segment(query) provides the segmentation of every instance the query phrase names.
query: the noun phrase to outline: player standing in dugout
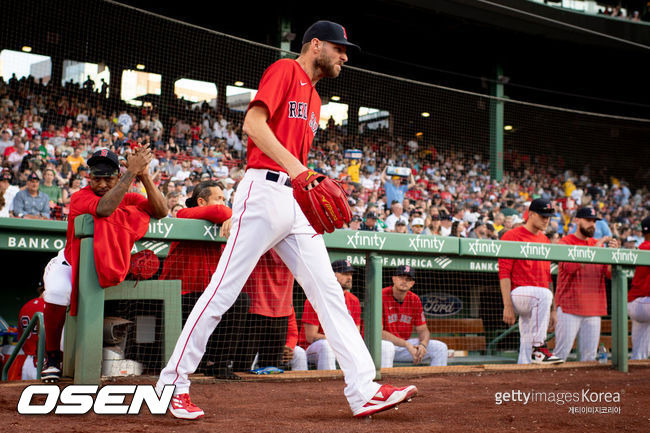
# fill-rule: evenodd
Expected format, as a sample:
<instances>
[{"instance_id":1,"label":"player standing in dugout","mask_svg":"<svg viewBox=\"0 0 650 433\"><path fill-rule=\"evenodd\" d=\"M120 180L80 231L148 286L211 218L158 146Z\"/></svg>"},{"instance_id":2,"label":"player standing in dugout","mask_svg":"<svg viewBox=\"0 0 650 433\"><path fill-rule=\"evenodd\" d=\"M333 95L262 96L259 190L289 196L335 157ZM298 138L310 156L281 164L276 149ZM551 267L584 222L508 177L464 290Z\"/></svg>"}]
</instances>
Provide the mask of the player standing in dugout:
<instances>
[{"instance_id":1,"label":"player standing in dugout","mask_svg":"<svg viewBox=\"0 0 650 433\"><path fill-rule=\"evenodd\" d=\"M346 51L348 47L359 48L347 40L346 30L340 25L329 21L318 21L308 28L303 37L301 53L297 59L281 59L269 66L262 76L255 99L249 105L242 129L249 136L247 170L239 185L233 207L232 228L218 266L209 284L191 312L176 345L174 352L159 377L157 389L160 394L165 385L176 385L169 411L177 418L194 419L204 416L204 412L190 401L188 375L195 371L204 353L207 340L225 312L231 307L260 257L273 247L301 286L321 319L321 324L344 375L346 385L344 392L354 416L363 417L391 408L417 394L417 388L413 385L399 388L374 382L375 366L360 334L346 307L343 292L331 268L322 234L341 227L352 219L345 193L339 185L327 177L306 168L308 154L319 125L321 100L314 86L320 79L337 77L348 58Z\"/></svg>"}]
</instances>

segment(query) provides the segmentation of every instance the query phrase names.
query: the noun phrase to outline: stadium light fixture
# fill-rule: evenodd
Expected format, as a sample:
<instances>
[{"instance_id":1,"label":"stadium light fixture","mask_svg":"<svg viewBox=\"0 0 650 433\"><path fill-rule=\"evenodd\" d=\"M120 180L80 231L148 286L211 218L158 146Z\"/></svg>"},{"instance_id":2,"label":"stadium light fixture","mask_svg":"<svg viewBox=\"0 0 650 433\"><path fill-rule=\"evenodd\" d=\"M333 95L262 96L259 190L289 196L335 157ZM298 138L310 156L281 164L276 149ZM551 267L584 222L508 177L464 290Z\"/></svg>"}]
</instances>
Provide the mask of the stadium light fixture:
<instances>
[{"instance_id":1,"label":"stadium light fixture","mask_svg":"<svg viewBox=\"0 0 650 433\"><path fill-rule=\"evenodd\" d=\"M145 69L145 65L143 64L137 64L136 67L136 69L140 70L144 70Z\"/></svg>"},{"instance_id":2,"label":"stadium light fixture","mask_svg":"<svg viewBox=\"0 0 650 433\"><path fill-rule=\"evenodd\" d=\"M331 97L331 100L334 101L340 101L341 97L336 95L335 95Z\"/></svg>"},{"instance_id":3,"label":"stadium light fixture","mask_svg":"<svg viewBox=\"0 0 650 433\"><path fill-rule=\"evenodd\" d=\"M32 52L32 47L28 46L24 46L20 49L24 52L28 53Z\"/></svg>"},{"instance_id":4,"label":"stadium light fixture","mask_svg":"<svg viewBox=\"0 0 650 433\"><path fill-rule=\"evenodd\" d=\"M238 87L242 87L244 84L244 82L240 81L236 81L235 80L234 85Z\"/></svg>"},{"instance_id":5,"label":"stadium light fixture","mask_svg":"<svg viewBox=\"0 0 650 433\"><path fill-rule=\"evenodd\" d=\"M428 112L423 112L422 111L421 116L426 118L429 117L430 117L430 113Z\"/></svg>"},{"instance_id":6,"label":"stadium light fixture","mask_svg":"<svg viewBox=\"0 0 650 433\"><path fill-rule=\"evenodd\" d=\"M505 125L504 128L505 131L511 131L513 130L513 126L511 125Z\"/></svg>"}]
</instances>

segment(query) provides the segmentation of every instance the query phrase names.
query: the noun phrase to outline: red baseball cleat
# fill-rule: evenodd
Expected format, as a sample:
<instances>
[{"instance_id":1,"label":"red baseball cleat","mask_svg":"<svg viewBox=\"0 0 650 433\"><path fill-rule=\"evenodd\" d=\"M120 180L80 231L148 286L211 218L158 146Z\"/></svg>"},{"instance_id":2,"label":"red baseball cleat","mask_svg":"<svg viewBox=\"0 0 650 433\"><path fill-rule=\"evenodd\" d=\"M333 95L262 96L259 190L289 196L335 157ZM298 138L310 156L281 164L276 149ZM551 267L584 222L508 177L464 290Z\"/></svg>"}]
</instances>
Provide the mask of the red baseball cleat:
<instances>
[{"instance_id":1,"label":"red baseball cleat","mask_svg":"<svg viewBox=\"0 0 650 433\"><path fill-rule=\"evenodd\" d=\"M195 405L191 402L189 393L174 395L169 406L169 410L174 417L182 419L196 419L204 416L204 411Z\"/></svg>"},{"instance_id":2,"label":"red baseball cleat","mask_svg":"<svg viewBox=\"0 0 650 433\"><path fill-rule=\"evenodd\" d=\"M538 364L556 364L564 362L564 360L552 354L545 345L543 346L533 348L532 358L531 362Z\"/></svg>"},{"instance_id":3,"label":"red baseball cleat","mask_svg":"<svg viewBox=\"0 0 650 433\"><path fill-rule=\"evenodd\" d=\"M412 397L416 396L418 391L416 387L412 385L400 388L396 388L390 385L382 385L377 393L373 397L372 399L359 409L354 411L354 417L363 417L370 416L376 413L390 409L405 401L410 401Z\"/></svg>"}]
</instances>

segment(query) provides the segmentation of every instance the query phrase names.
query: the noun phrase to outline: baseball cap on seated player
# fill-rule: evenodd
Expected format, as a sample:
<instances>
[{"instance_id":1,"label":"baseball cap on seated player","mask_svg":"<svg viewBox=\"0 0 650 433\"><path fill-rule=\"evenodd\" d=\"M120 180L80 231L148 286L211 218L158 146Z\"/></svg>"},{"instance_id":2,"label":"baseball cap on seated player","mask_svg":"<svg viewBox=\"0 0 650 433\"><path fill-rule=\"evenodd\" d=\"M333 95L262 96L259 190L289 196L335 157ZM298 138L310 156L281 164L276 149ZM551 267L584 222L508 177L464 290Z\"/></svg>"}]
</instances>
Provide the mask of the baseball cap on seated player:
<instances>
[{"instance_id":1,"label":"baseball cap on seated player","mask_svg":"<svg viewBox=\"0 0 650 433\"><path fill-rule=\"evenodd\" d=\"M358 45L351 43L347 40L347 34L345 28L339 24L330 21L322 20L311 25L305 32L302 40L302 44L309 43L313 38L355 48L359 50L361 49Z\"/></svg>"},{"instance_id":2,"label":"baseball cap on seated player","mask_svg":"<svg viewBox=\"0 0 650 433\"><path fill-rule=\"evenodd\" d=\"M332 268L334 272L343 273L353 272L354 270L351 264L348 260L344 260L343 259L332 262Z\"/></svg>"},{"instance_id":3,"label":"baseball cap on seated player","mask_svg":"<svg viewBox=\"0 0 650 433\"><path fill-rule=\"evenodd\" d=\"M91 174L95 177L109 177L116 176L119 172L120 166L118 156L113 152L105 148L95 151L87 163L90 168Z\"/></svg>"},{"instance_id":4,"label":"baseball cap on seated player","mask_svg":"<svg viewBox=\"0 0 650 433\"><path fill-rule=\"evenodd\" d=\"M534 212L544 217L548 217L552 216L555 212L549 200L544 199L536 199L532 201L529 207L529 211Z\"/></svg>"},{"instance_id":5,"label":"baseball cap on seated player","mask_svg":"<svg viewBox=\"0 0 650 433\"><path fill-rule=\"evenodd\" d=\"M407 276L413 279L415 279L415 270L409 265L401 265L396 268L394 275L395 276Z\"/></svg>"},{"instance_id":6,"label":"baseball cap on seated player","mask_svg":"<svg viewBox=\"0 0 650 433\"><path fill-rule=\"evenodd\" d=\"M598 217L597 213L593 207L583 207L577 210L575 217L577 218L588 219L600 220L601 218Z\"/></svg>"}]
</instances>

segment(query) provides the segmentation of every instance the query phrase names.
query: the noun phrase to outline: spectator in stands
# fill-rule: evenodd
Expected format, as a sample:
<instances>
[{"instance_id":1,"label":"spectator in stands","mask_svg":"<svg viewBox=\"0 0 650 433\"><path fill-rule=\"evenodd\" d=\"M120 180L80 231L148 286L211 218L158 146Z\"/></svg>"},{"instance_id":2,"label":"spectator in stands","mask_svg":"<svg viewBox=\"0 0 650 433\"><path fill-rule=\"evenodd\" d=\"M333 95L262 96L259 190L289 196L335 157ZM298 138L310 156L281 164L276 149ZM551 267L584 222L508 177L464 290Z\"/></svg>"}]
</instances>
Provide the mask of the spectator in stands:
<instances>
[{"instance_id":1,"label":"spectator in stands","mask_svg":"<svg viewBox=\"0 0 650 433\"><path fill-rule=\"evenodd\" d=\"M426 323L420 298L411 291L415 283L415 271L410 265L400 265L392 277L393 285L382 289L382 322L383 326L382 335L382 367L392 367L394 361L403 362L412 362L417 365L423 361L429 361L429 366L447 366L448 348L445 343L430 338L430 332ZM417 338L411 338L414 329L417 334Z\"/></svg>"},{"instance_id":2,"label":"spectator in stands","mask_svg":"<svg viewBox=\"0 0 650 433\"><path fill-rule=\"evenodd\" d=\"M360 230L363 220L360 215L353 215L348 228L351 230Z\"/></svg>"},{"instance_id":3,"label":"spectator in stands","mask_svg":"<svg viewBox=\"0 0 650 433\"><path fill-rule=\"evenodd\" d=\"M40 186L40 191L41 191L48 195L50 202L50 207L52 208L62 203L62 190L58 185L54 184L55 176L56 172L52 169L46 169L43 173L43 182Z\"/></svg>"},{"instance_id":4,"label":"spectator in stands","mask_svg":"<svg viewBox=\"0 0 650 433\"><path fill-rule=\"evenodd\" d=\"M2 207L0 207L0 217L4 217L7 218L13 215L13 208L14 198L16 194L20 191L18 186L11 184L13 179L13 175L9 169L4 169L0 174L0 196L3 199L4 203Z\"/></svg>"},{"instance_id":5,"label":"spectator in stands","mask_svg":"<svg viewBox=\"0 0 650 433\"><path fill-rule=\"evenodd\" d=\"M18 218L33 219L50 219L50 208L48 195L39 191L40 183L40 177L35 173L31 173L27 179L27 186L24 190L20 190L15 196L13 204L13 208L14 216Z\"/></svg>"},{"instance_id":6,"label":"spectator in stands","mask_svg":"<svg viewBox=\"0 0 650 433\"><path fill-rule=\"evenodd\" d=\"M170 213L169 217L174 218L176 218L179 210L184 209L185 207L185 206L179 203L175 205L174 205Z\"/></svg>"},{"instance_id":7,"label":"spectator in stands","mask_svg":"<svg viewBox=\"0 0 650 433\"><path fill-rule=\"evenodd\" d=\"M403 178L399 176L393 176L389 179L386 174L387 166L383 170L380 177L383 186L386 192L387 203L392 203L395 201L402 203L405 197L406 192L416 184L412 174L410 174L406 184L403 183Z\"/></svg>"},{"instance_id":8,"label":"spectator in stands","mask_svg":"<svg viewBox=\"0 0 650 433\"><path fill-rule=\"evenodd\" d=\"M458 221L453 221L451 225L450 236L457 237L466 237L465 231L466 229L466 224L465 222L461 220L456 220Z\"/></svg>"},{"instance_id":9,"label":"spectator in stands","mask_svg":"<svg viewBox=\"0 0 650 433\"><path fill-rule=\"evenodd\" d=\"M12 168L14 175L18 175L20 169L24 159L28 154L25 148L25 145L19 137L15 137L14 140L13 151L6 158L6 160ZM12 147L8 147L5 152L9 151Z\"/></svg>"},{"instance_id":10,"label":"spectator in stands","mask_svg":"<svg viewBox=\"0 0 650 433\"><path fill-rule=\"evenodd\" d=\"M359 230L364 231L380 231L377 222L377 214L373 212L368 212L365 217L364 221L361 225L359 229Z\"/></svg>"},{"instance_id":11,"label":"spectator in stands","mask_svg":"<svg viewBox=\"0 0 650 433\"><path fill-rule=\"evenodd\" d=\"M411 222L410 229L412 234L418 235L423 234L424 228L424 220L419 217L415 217Z\"/></svg>"},{"instance_id":12,"label":"spectator in stands","mask_svg":"<svg viewBox=\"0 0 650 433\"><path fill-rule=\"evenodd\" d=\"M0 156L4 156L5 154L5 150L9 147L13 146L13 142L11 139L11 134L9 130L4 128L0 134Z\"/></svg>"},{"instance_id":13,"label":"spectator in stands","mask_svg":"<svg viewBox=\"0 0 650 433\"><path fill-rule=\"evenodd\" d=\"M404 214L404 209L402 203L394 200L391 204L391 214L385 219L386 227L386 231L390 232L395 231L395 225L397 221L401 221L408 225L409 220L408 215Z\"/></svg>"},{"instance_id":14,"label":"spectator in stands","mask_svg":"<svg viewBox=\"0 0 650 433\"><path fill-rule=\"evenodd\" d=\"M82 156L82 147L77 145L74 149L73 154L67 157L67 161L70 165L73 174L77 174L79 167L86 165L86 161Z\"/></svg>"}]
</instances>

